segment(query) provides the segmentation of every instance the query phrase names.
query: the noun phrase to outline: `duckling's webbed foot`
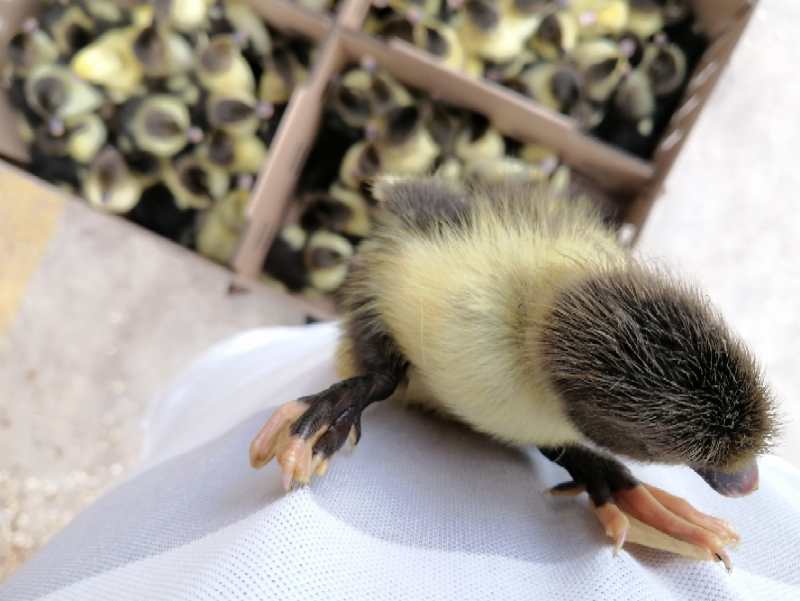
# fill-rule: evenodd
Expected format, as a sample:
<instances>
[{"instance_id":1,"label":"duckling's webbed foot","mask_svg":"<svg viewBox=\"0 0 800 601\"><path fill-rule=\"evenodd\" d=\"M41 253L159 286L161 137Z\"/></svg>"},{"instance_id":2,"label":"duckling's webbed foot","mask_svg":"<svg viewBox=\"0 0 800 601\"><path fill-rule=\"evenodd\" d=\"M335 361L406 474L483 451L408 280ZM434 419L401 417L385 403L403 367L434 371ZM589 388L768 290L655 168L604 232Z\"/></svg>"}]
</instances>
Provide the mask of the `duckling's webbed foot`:
<instances>
[{"instance_id":1,"label":"duckling's webbed foot","mask_svg":"<svg viewBox=\"0 0 800 601\"><path fill-rule=\"evenodd\" d=\"M397 378L379 374L366 374L341 381L321 392L286 403L277 409L258 433L250 446L250 460L253 467L260 468L276 457L281 467L284 487L288 490L294 481L304 484L308 483L312 475L324 475L331 457L350 439L354 446L359 441L361 434L360 420L363 409L374 402L386 399L393 393L398 383Z\"/></svg>"},{"instance_id":2,"label":"duckling's webbed foot","mask_svg":"<svg viewBox=\"0 0 800 601\"><path fill-rule=\"evenodd\" d=\"M609 537L614 541L615 555L625 542L633 542L674 552L690 557L721 561L729 571L732 563L724 547L739 542L738 534L723 520L701 513L686 501L655 487L639 482L621 462L580 447L541 448L540 450L547 458L562 466L569 472L572 479L551 489L549 493L557 495L575 495L586 491L591 498L595 514Z\"/></svg>"}]
</instances>

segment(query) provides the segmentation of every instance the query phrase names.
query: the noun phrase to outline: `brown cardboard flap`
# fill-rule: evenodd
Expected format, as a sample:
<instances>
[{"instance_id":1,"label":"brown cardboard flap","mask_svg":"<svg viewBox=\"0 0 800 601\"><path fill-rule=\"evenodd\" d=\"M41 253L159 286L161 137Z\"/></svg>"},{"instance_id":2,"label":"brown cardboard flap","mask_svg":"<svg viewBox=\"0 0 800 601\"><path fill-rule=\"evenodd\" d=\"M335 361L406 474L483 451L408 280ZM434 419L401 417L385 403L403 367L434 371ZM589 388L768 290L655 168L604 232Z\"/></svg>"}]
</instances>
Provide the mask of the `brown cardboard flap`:
<instances>
[{"instance_id":1,"label":"brown cardboard flap","mask_svg":"<svg viewBox=\"0 0 800 601\"><path fill-rule=\"evenodd\" d=\"M333 18L328 14L308 9L283 0L249 0L249 3L255 11L263 17L270 25L288 32L293 32L314 40L323 40L333 26Z\"/></svg>"}]
</instances>

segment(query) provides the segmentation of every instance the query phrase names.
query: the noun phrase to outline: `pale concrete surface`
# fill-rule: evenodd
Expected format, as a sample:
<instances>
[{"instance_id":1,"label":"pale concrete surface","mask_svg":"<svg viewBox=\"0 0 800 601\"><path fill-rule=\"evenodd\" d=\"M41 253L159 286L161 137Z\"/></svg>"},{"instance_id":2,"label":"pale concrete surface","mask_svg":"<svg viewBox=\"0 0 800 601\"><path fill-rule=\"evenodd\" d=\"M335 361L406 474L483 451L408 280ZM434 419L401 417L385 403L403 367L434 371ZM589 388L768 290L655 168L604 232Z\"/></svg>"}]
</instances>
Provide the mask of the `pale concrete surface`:
<instances>
[{"instance_id":1,"label":"pale concrete surface","mask_svg":"<svg viewBox=\"0 0 800 601\"><path fill-rule=\"evenodd\" d=\"M705 288L731 324L752 347L772 385L786 423L778 453L800 467L800 363L797 346L800 341L800 151L800 79L796 75L800 59L800 3L796 0L763 0L718 87L679 158L664 195L654 209L640 243L640 250L688 273Z\"/></svg>"},{"instance_id":2,"label":"pale concrete surface","mask_svg":"<svg viewBox=\"0 0 800 601\"><path fill-rule=\"evenodd\" d=\"M78 201L67 201L58 210L59 222L8 329L0 328L0 580L82 508L135 464L140 441L142 416L155 394L194 358L211 345L240 331L272 324L303 324L306 309L263 287L248 294L227 295L231 273L119 219L95 213ZM6 198L5 202L36 203L38 198Z\"/></svg>"},{"instance_id":3,"label":"pale concrete surface","mask_svg":"<svg viewBox=\"0 0 800 601\"><path fill-rule=\"evenodd\" d=\"M231 297L224 294L229 278L224 271L181 252L164 252L163 243L150 237L125 235L126 224L68 203L64 220L30 284L18 315L5 335L0 331L0 579L83 506L123 474L136 459L141 415L157 390L211 344L243 329L277 323L299 323L304 311L278 307L269 291ZM788 423L778 452L800 467L800 376L794 344L800 339L800 323L794 313L800 297L800 214L795 197L800 186L800 169L795 167L800 146L800 80L794 74L800 61L796 32L800 29L800 4L795 0L764 0L720 86L687 145L642 238L640 250L688 273L705 289L760 358Z\"/></svg>"}]
</instances>

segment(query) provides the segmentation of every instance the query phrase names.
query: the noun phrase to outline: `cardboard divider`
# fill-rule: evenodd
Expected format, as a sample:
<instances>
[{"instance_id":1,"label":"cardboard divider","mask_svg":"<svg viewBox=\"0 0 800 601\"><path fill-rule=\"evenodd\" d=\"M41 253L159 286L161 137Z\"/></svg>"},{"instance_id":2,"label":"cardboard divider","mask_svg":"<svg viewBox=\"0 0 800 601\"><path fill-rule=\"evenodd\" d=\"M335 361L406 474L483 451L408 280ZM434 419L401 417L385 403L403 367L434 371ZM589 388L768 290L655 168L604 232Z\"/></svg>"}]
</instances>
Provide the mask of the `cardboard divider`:
<instances>
[{"instance_id":1,"label":"cardboard divider","mask_svg":"<svg viewBox=\"0 0 800 601\"><path fill-rule=\"evenodd\" d=\"M328 82L339 67L342 59L339 30L334 30L320 48L318 59L307 81L294 92L270 147L268 158L255 186L248 208L248 223L232 265L237 275L245 279L258 278L270 246L281 225L284 221L292 193L297 184L306 158L314 141L321 117L321 106Z\"/></svg>"},{"instance_id":2,"label":"cardboard divider","mask_svg":"<svg viewBox=\"0 0 800 601\"><path fill-rule=\"evenodd\" d=\"M372 4L371 0L342 0L342 5L338 12L337 23L344 28L355 29L360 29L366 18Z\"/></svg>"},{"instance_id":3,"label":"cardboard divider","mask_svg":"<svg viewBox=\"0 0 800 601\"><path fill-rule=\"evenodd\" d=\"M504 135L523 141L534 141L550 146L559 153L566 164L597 183L624 205L623 221L633 228L632 243L636 238L660 192L678 154L709 97L754 10L757 0L695 0L692 4L703 29L713 40L694 72L684 98L665 133L652 162L646 162L581 132L573 121L492 82L474 78L444 67L423 51L400 40L383 41L359 32L371 5L370 0L342 0L335 15L312 11L285 0L249 0L249 4L273 27L319 42L309 79L294 92L270 148L269 157L259 175L248 212L249 221L232 265L236 282L244 283L260 276L264 258L288 211L290 200L319 127L325 92L330 81L347 62L356 62L367 56L407 85L424 90L440 100L485 114ZM0 96L0 154L15 162L27 161L27 151L19 137L14 115L4 94ZM34 4L20 0L3 2L0 8L0 44L4 46L36 8ZM332 315L332 303L311 301L320 316Z\"/></svg>"},{"instance_id":4,"label":"cardboard divider","mask_svg":"<svg viewBox=\"0 0 800 601\"><path fill-rule=\"evenodd\" d=\"M315 41L321 41L328 35L334 23L334 17L325 13L311 10L284 0L248 0L249 5L271 25L282 30L295 33Z\"/></svg>"}]
</instances>

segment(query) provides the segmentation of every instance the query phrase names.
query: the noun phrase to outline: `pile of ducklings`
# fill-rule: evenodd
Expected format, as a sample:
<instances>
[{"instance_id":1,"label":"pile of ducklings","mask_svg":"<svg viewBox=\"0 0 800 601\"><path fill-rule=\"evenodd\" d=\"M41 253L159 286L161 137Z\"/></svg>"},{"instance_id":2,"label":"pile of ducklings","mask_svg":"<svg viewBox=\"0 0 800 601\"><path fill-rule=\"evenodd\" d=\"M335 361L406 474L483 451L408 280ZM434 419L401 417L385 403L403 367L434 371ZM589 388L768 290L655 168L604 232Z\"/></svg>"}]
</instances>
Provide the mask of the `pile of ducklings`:
<instances>
[{"instance_id":1,"label":"pile of ducklings","mask_svg":"<svg viewBox=\"0 0 800 601\"><path fill-rule=\"evenodd\" d=\"M433 173L452 178L470 177L485 180L517 178L550 184L557 192L567 191L571 182L571 171L552 150L536 144L521 144L506 138L483 116L436 101L428 95L410 89L367 60L345 70L332 82L325 102L322 126L303 173L294 208L295 218L284 226L273 245L265 263L265 273L284 284L289 290L316 293L333 293L341 286L358 245L370 232L373 212L381 201L373 196L371 183L383 174L402 176Z\"/></svg>"},{"instance_id":2,"label":"pile of ducklings","mask_svg":"<svg viewBox=\"0 0 800 601\"><path fill-rule=\"evenodd\" d=\"M427 51L447 66L477 77L486 77L575 120L581 128L613 144L646 158L650 156L679 99L691 69L705 47L705 38L697 30L688 0L375 0L364 29L375 35L398 37Z\"/></svg>"},{"instance_id":3,"label":"pile of ducklings","mask_svg":"<svg viewBox=\"0 0 800 601\"><path fill-rule=\"evenodd\" d=\"M187 245L222 263L230 259L244 224L244 210L254 179L267 157L269 143L293 88L308 76L309 44L272 31L243 0L160 0L124 3L113 0L81 0L73 2L50 0L41 3L41 9L10 41L4 82L13 105L19 110L21 134L30 147L30 171L77 194L100 210L123 215L152 230Z\"/></svg>"}]
</instances>

